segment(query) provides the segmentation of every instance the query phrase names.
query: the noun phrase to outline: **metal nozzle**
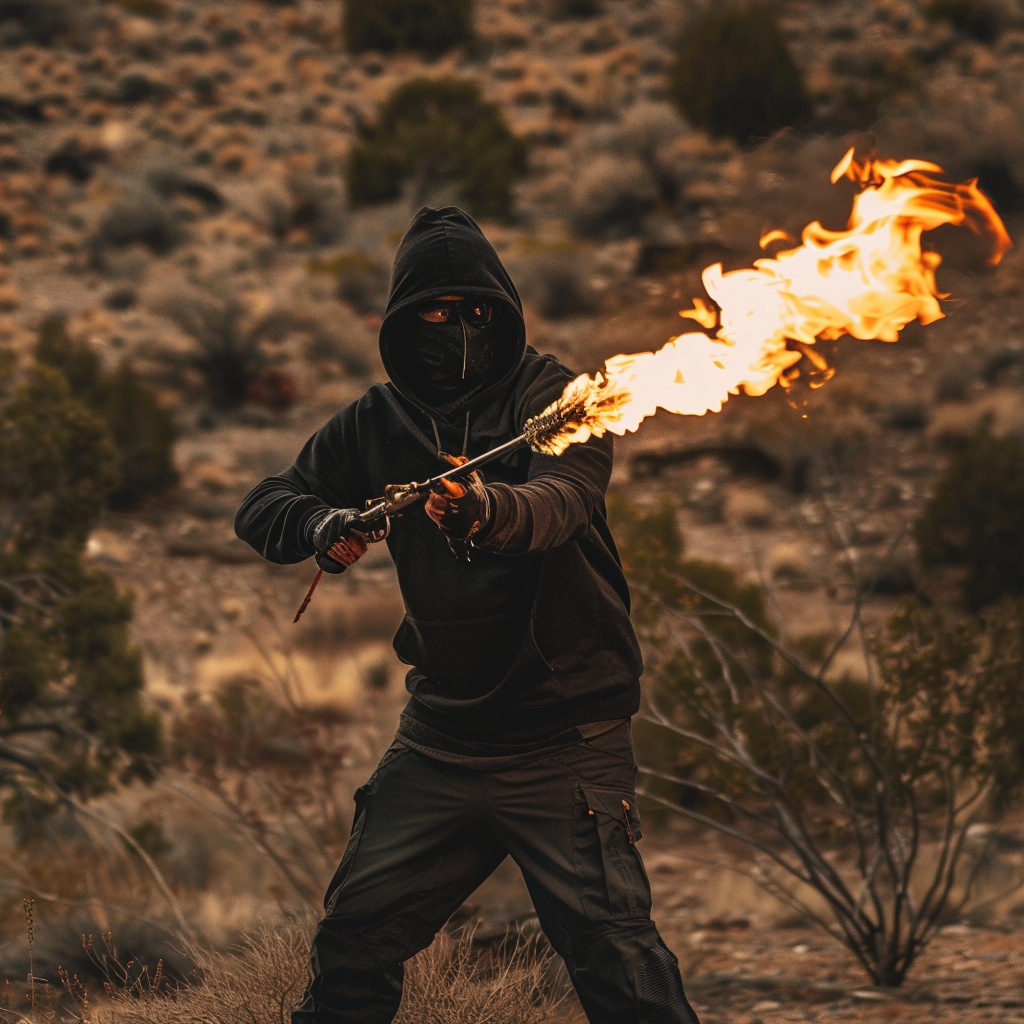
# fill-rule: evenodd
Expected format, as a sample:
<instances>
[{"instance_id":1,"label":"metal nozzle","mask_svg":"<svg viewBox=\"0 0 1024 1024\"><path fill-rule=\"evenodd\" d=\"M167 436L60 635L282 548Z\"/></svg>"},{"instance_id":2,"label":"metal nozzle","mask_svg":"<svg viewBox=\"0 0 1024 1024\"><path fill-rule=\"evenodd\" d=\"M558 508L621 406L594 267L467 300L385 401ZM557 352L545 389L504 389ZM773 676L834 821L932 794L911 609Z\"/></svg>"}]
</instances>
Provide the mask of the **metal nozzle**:
<instances>
[{"instance_id":1,"label":"metal nozzle","mask_svg":"<svg viewBox=\"0 0 1024 1024\"><path fill-rule=\"evenodd\" d=\"M542 412L526 421L524 431L530 445L535 451L543 451L542 445L550 440L562 430L575 418L579 418L585 409L583 399L564 404L560 399Z\"/></svg>"}]
</instances>

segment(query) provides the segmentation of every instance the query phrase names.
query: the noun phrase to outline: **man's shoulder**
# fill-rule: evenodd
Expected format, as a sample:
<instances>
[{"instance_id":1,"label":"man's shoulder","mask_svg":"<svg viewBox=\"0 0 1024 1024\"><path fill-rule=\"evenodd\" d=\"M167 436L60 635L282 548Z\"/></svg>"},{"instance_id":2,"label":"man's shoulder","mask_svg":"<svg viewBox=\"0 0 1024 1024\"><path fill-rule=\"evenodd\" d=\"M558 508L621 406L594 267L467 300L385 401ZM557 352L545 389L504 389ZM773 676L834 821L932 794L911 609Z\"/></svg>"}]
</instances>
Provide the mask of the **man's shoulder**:
<instances>
[{"instance_id":1,"label":"man's shoulder","mask_svg":"<svg viewBox=\"0 0 1024 1024\"><path fill-rule=\"evenodd\" d=\"M544 379L559 377L563 379L573 379L578 375L576 371L567 366L553 354L543 354L528 346L522 365L521 374Z\"/></svg>"},{"instance_id":2,"label":"man's shoulder","mask_svg":"<svg viewBox=\"0 0 1024 1024\"><path fill-rule=\"evenodd\" d=\"M538 413L557 398L565 387L577 374L552 355L538 353L531 348L527 352L518 376L515 389L516 406L519 411L517 420Z\"/></svg>"},{"instance_id":3,"label":"man's shoulder","mask_svg":"<svg viewBox=\"0 0 1024 1024\"><path fill-rule=\"evenodd\" d=\"M378 415L395 407L397 400L392 386L387 383L376 383L371 385L361 395L339 409L325 422L323 429L339 428L351 422L370 416Z\"/></svg>"}]
</instances>

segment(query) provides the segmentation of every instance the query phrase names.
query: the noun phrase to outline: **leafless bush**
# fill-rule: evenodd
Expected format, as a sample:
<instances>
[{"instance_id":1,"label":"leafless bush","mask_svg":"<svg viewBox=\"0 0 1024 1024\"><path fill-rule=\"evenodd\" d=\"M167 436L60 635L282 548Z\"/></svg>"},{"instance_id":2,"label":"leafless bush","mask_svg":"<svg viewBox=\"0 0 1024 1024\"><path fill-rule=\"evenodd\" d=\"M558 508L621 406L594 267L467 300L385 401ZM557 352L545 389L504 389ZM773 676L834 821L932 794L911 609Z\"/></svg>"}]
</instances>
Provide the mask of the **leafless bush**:
<instances>
[{"instance_id":1,"label":"leafless bush","mask_svg":"<svg viewBox=\"0 0 1024 1024\"><path fill-rule=\"evenodd\" d=\"M274 615L265 608L255 625L243 629L255 655L250 668L238 669L207 696L186 702L175 716L169 755L179 774L162 778L161 785L210 814L251 849L304 905L317 902L347 843L352 810L353 773L365 778L375 758L375 741L354 719L351 702L310 684L313 665L292 647L293 639L283 636Z\"/></svg>"},{"instance_id":2,"label":"leafless bush","mask_svg":"<svg viewBox=\"0 0 1024 1024\"><path fill-rule=\"evenodd\" d=\"M1024 608L1011 605L995 610L980 622L945 623L937 614L909 606L892 618L886 631L870 637L863 627L859 596L846 632L839 642L802 650L778 641L761 601L720 566L684 561L673 519L659 513L633 519L623 557L631 572L652 678L644 719L663 732L661 742L701 754L677 768L646 764L646 798L745 843L754 857L750 874L766 890L835 937L853 953L876 985L899 985L938 927L987 903L975 891L992 843L970 841L1001 799L1021 785L1024 708L1018 685L1024 659ZM849 638L858 638L865 653L866 681L834 677L830 667ZM1003 896L1024 884L1007 885Z\"/></svg>"}]
</instances>

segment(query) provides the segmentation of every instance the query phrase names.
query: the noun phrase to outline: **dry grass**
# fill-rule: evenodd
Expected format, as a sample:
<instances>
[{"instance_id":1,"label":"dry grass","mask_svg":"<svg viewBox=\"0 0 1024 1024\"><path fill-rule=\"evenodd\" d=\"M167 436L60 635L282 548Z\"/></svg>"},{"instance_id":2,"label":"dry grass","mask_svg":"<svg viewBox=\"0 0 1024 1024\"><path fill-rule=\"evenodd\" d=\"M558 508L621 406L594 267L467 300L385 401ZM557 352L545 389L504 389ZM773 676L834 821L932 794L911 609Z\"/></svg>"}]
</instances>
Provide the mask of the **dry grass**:
<instances>
[{"instance_id":1,"label":"dry grass","mask_svg":"<svg viewBox=\"0 0 1024 1024\"><path fill-rule=\"evenodd\" d=\"M308 968L308 945L312 917L255 932L235 953L218 953L196 948L190 952L197 965L197 982L176 990L118 993L94 1015L95 1024L282 1024L290 1021L290 1009L304 990ZM513 941L496 950L480 952L474 945L472 930L454 936L443 932L432 945L406 965L405 993L396 1024L567 1024L572 1016L563 1009L565 986L552 983L552 956L530 938Z\"/></svg>"}]
</instances>

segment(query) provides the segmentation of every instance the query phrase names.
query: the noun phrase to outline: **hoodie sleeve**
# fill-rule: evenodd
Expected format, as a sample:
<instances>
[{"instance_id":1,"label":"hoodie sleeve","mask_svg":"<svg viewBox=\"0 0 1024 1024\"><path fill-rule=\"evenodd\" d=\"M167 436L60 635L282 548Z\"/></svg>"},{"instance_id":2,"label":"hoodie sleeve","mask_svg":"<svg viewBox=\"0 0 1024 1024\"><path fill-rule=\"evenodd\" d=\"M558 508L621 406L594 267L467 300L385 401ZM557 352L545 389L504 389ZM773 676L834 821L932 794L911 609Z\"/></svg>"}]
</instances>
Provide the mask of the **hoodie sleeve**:
<instances>
[{"instance_id":1,"label":"hoodie sleeve","mask_svg":"<svg viewBox=\"0 0 1024 1024\"><path fill-rule=\"evenodd\" d=\"M293 563L301 561L315 553L307 534L309 524L318 514L332 508L362 508L370 495L370 485L360 457L356 425L356 404L352 404L334 417L307 441L293 464L279 475L267 477L245 497L235 516L235 533L265 558L276 563Z\"/></svg>"},{"instance_id":2,"label":"hoodie sleeve","mask_svg":"<svg viewBox=\"0 0 1024 1024\"><path fill-rule=\"evenodd\" d=\"M487 486L492 507L491 518L473 540L476 547L497 553L518 554L548 550L584 535L589 528L595 508L603 507L604 495L610 479L612 463L612 438L607 436L571 446L560 457L533 456L527 482L516 485L495 483Z\"/></svg>"}]
</instances>

